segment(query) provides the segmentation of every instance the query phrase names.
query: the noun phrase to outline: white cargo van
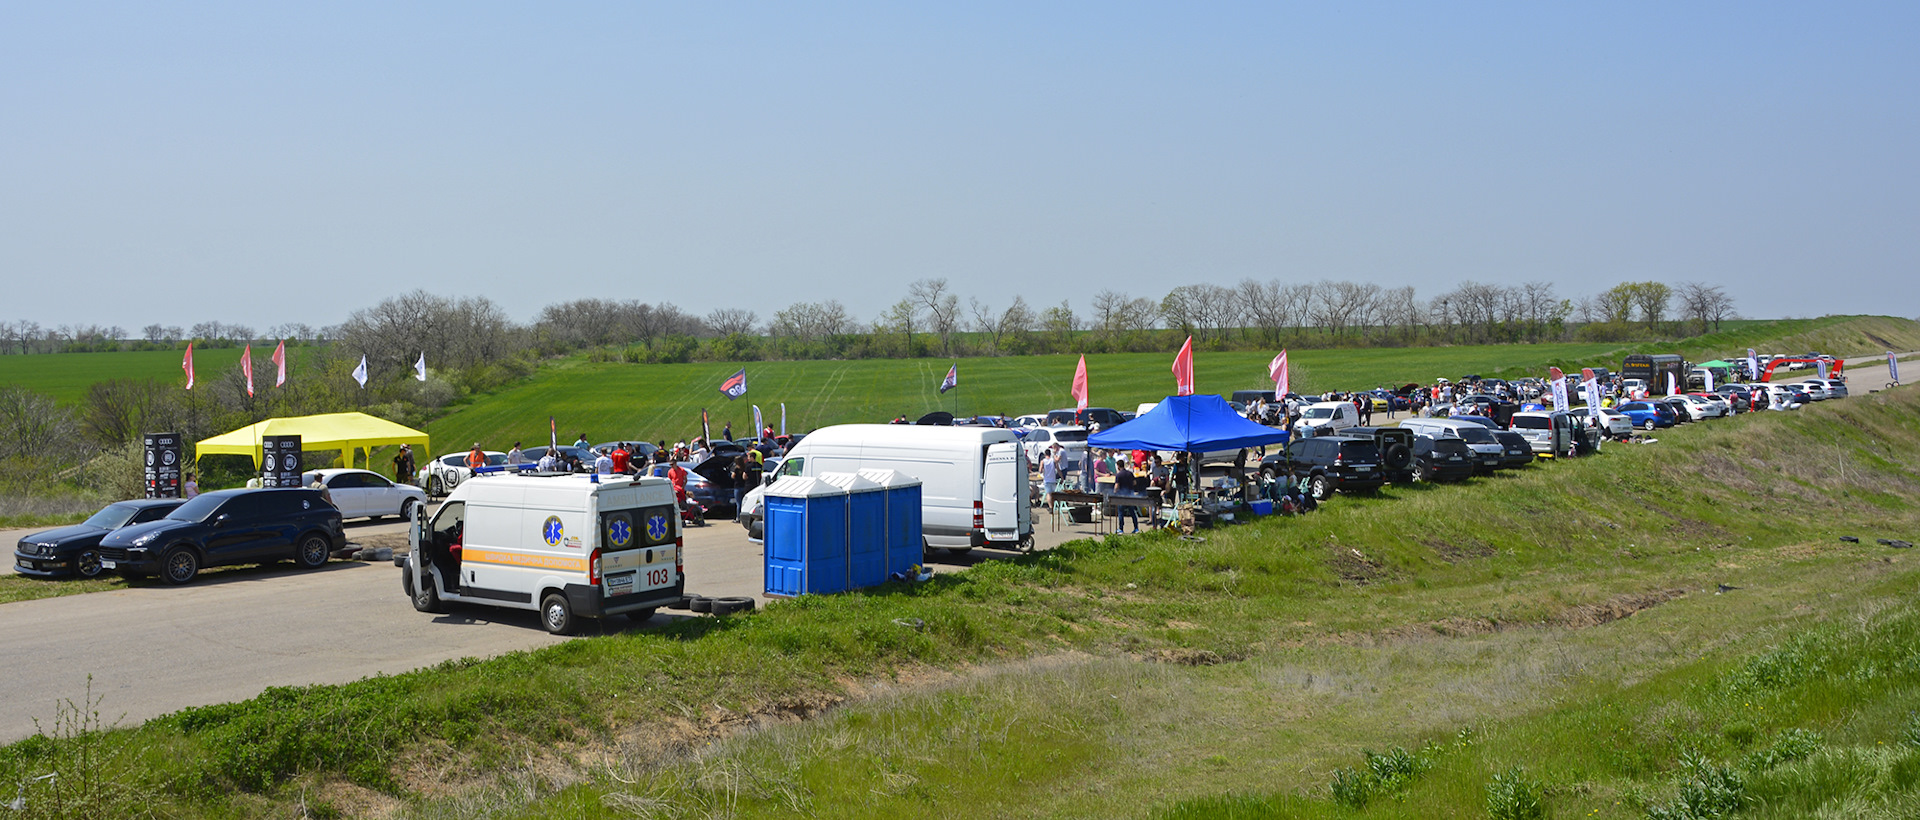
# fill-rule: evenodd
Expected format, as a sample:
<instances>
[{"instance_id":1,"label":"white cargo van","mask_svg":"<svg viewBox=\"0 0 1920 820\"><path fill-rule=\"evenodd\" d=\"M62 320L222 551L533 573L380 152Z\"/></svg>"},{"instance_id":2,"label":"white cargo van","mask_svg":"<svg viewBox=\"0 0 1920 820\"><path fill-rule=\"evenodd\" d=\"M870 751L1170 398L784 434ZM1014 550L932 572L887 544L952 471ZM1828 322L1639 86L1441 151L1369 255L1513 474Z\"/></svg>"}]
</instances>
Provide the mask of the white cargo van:
<instances>
[{"instance_id":1,"label":"white cargo van","mask_svg":"<svg viewBox=\"0 0 1920 820\"><path fill-rule=\"evenodd\" d=\"M1299 420L1295 422L1293 433L1304 435L1332 435L1343 429L1359 426L1358 409L1352 402L1320 402L1308 405L1302 412Z\"/></svg>"},{"instance_id":2,"label":"white cargo van","mask_svg":"<svg viewBox=\"0 0 1920 820\"><path fill-rule=\"evenodd\" d=\"M860 424L832 426L813 432L788 452L777 470L764 477L767 483L786 475L812 477L827 472L850 473L865 469L891 469L920 480L922 489L922 527L926 547L965 551L974 547L1023 548L1032 546L1032 512L1028 503L1029 464L1018 437L1011 430L996 428ZM764 487L756 487L742 499L741 524L754 534L763 518L761 499Z\"/></svg>"},{"instance_id":3,"label":"white cargo van","mask_svg":"<svg viewBox=\"0 0 1920 820\"><path fill-rule=\"evenodd\" d=\"M429 521L417 515L410 524L410 554L396 561L402 568L402 586L419 611L438 612L448 603L466 603L539 611L543 627L556 634L571 634L581 618L625 615L640 622L652 617L657 608L679 604L684 593L680 520L671 483L665 478L552 474L546 475L501 475L459 483Z\"/></svg>"}]
</instances>

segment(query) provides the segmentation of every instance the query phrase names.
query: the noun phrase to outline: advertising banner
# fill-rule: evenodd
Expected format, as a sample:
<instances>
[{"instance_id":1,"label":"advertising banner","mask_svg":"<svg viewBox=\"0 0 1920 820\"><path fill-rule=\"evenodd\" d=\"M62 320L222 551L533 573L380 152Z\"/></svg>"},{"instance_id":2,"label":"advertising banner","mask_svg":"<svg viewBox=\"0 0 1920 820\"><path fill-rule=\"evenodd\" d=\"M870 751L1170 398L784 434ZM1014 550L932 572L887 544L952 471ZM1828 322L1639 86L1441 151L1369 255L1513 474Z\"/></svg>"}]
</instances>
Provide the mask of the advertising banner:
<instances>
[{"instance_id":1,"label":"advertising banner","mask_svg":"<svg viewBox=\"0 0 1920 820\"><path fill-rule=\"evenodd\" d=\"M301 475L301 435L269 435L262 438L262 488L293 488L302 486Z\"/></svg>"},{"instance_id":2,"label":"advertising banner","mask_svg":"<svg viewBox=\"0 0 1920 820\"><path fill-rule=\"evenodd\" d=\"M145 451L145 464L144 471L146 498L180 498L182 483L181 471L183 456L182 441L180 433L163 433L150 433L143 436Z\"/></svg>"}]
</instances>

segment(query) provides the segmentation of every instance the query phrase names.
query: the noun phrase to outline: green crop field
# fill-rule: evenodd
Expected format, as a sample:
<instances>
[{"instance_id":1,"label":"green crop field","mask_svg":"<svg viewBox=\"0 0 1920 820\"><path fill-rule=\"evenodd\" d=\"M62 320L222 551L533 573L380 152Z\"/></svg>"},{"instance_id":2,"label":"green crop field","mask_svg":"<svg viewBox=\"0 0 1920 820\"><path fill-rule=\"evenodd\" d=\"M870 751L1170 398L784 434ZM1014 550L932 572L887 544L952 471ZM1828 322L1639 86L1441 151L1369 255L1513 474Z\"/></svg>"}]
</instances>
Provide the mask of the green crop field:
<instances>
[{"instance_id":1,"label":"green crop field","mask_svg":"<svg viewBox=\"0 0 1920 820\"><path fill-rule=\"evenodd\" d=\"M100 353L74 353L0 356L0 384L21 385L69 404L83 401L91 384L122 378L173 381L184 387L183 350L161 350ZM238 364L240 348L195 350L196 373L203 380Z\"/></svg>"},{"instance_id":2,"label":"green crop field","mask_svg":"<svg viewBox=\"0 0 1920 820\"><path fill-rule=\"evenodd\" d=\"M718 392L720 383L743 366L737 362L655 365L587 362L577 358L546 367L529 381L463 406L427 426L438 451L464 449L476 439L491 449L503 449L513 441L545 442L548 416L555 418L562 440L569 442L582 431L594 442L617 439L683 439L698 434L700 411L707 408L715 435L729 420L737 437L748 434L753 404L761 408L765 422L778 427L783 402L791 431L801 432L836 423L885 421L904 413L911 419L938 409L961 415L1034 413L1071 405L1068 395L1077 356L959 359L960 387L943 396L937 389L952 362L944 359L778 362L747 363L749 394L733 402ZM1613 344L1546 344L1434 348L1307 350L1290 352L1295 390L1359 389L1475 373L1485 375L1545 375L1546 366L1608 355L1621 347ZM1140 403L1157 401L1173 391L1170 353L1088 355L1090 404L1131 411ZM1268 352L1197 353L1194 376L1198 390L1225 394L1237 389L1267 389Z\"/></svg>"}]
</instances>

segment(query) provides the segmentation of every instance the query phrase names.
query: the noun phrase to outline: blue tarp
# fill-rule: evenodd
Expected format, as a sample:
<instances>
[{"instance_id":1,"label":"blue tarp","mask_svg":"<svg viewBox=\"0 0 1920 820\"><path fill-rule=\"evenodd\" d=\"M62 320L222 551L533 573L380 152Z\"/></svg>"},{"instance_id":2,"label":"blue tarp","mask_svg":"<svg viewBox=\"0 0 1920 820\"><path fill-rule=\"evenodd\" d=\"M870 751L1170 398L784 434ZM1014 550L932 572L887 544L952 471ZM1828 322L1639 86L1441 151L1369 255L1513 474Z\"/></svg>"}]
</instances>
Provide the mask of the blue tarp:
<instances>
[{"instance_id":1,"label":"blue tarp","mask_svg":"<svg viewBox=\"0 0 1920 820\"><path fill-rule=\"evenodd\" d=\"M1132 420L1101 431L1088 438L1089 446L1105 449L1134 450L1163 450L1193 452L1213 452L1261 446L1287 441L1288 433L1247 419L1234 412L1221 396L1209 395L1169 396L1151 410Z\"/></svg>"}]
</instances>

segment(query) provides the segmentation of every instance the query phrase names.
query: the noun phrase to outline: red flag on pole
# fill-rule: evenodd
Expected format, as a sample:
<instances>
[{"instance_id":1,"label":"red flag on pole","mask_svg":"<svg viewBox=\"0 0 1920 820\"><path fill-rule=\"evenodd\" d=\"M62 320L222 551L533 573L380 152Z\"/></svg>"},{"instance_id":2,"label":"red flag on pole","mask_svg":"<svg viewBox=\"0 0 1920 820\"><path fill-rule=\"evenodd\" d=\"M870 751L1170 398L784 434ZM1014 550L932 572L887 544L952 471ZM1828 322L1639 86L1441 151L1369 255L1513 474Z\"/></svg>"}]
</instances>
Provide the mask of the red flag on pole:
<instances>
[{"instance_id":1,"label":"red flag on pole","mask_svg":"<svg viewBox=\"0 0 1920 820\"><path fill-rule=\"evenodd\" d=\"M1176 384L1175 395L1184 396L1193 395L1194 387L1192 337L1189 335L1176 357L1171 368Z\"/></svg>"},{"instance_id":2,"label":"red flag on pole","mask_svg":"<svg viewBox=\"0 0 1920 820\"><path fill-rule=\"evenodd\" d=\"M193 342L189 342L186 348L182 366L186 377L186 384L185 389L190 390L194 387Z\"/></svg>"},{"instance_id":3,"label":"red flag on pole","mask_svg":"<svg viewBox=\"0 0 1920 820\"><path fill-rule=\"evenodd\" d=\"M254 396L253 375L250 348L250 343L243 348L243 356L241 365L245 378L247 395Z\"/></svg>"},{"instance_id":4,"label":"red flag on pole","mask_svg":"<svg viewBox=\"0 0 1920 820\"><path fill-rule=\"evenodd\" d=\"M1269 371L1270 378L1275 382L1275 400L1282 400L1286 394L1290 392L1290 380L1288 364L1288 353L1284 349L1270 362Z\"/></svg>"},{"instance_id":5,"label":"red flag on pole","mask_svg":"<svg viewBox=\"0 0 1920 820\"><path fill-rule=\"evenodd\" d=\"M284 385L286 377L285 345L283 339L277 347L271 358L277 369L275 387L280 387Z\"/></svg>"},{"instance_id":6,"label":"red flag on pole","mask_svg":"<svg viewBox=\"0 0 1920 820\"><path fill-rule=\"evenodd\" d=\"M1084 410L1088 407L1088 381L1084 353L1080 358L1072 383L1070 396L1077 400L1077 409Z\"/></svg>"}]
</instances>

